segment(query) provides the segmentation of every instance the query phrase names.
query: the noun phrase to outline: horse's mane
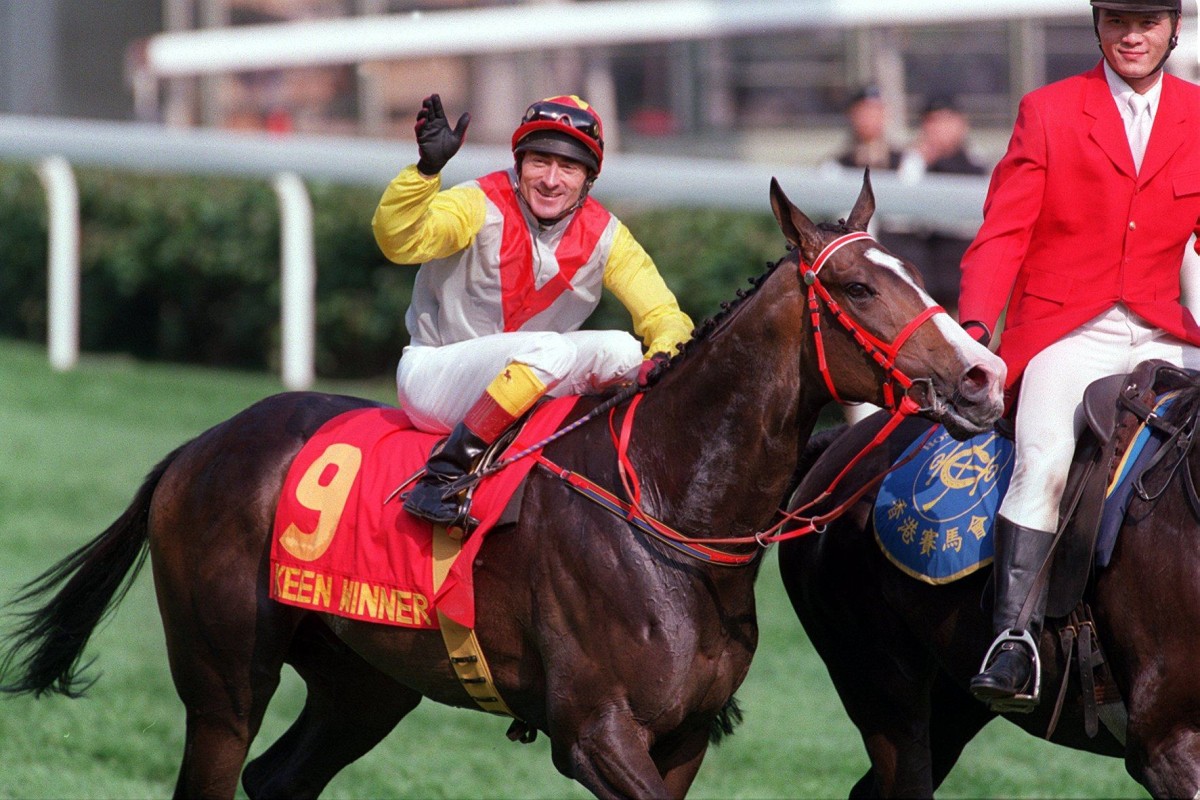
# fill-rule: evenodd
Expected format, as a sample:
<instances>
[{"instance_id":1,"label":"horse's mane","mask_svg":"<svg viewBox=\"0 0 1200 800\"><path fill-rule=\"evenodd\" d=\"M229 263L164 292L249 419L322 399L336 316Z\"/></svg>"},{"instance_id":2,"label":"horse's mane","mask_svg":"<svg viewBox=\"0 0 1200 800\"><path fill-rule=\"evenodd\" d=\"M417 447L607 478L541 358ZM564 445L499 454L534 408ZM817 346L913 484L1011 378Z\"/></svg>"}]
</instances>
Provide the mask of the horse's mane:
<instances>
[{"instance_id":1,"label":"horse's mane","mask_svg":"<svg viewBox=\"0 0 1200 800\"><path fill-rule=\"evenodd\" d=\"M691 338L681 345L677 353L671 359L661 362L647 377L647 385L652 386L668 371L687 358L751 297L755 295L764 283L795 250L795 246L789 246L786 254L774 262L768 262L763 273L749 279L750 289L737 289L735 298L731 301L723 301L715 314L702 321L692 332ZM837 223L823 222L816 224L820 230L837 234L849 233L845 219L839 219Z\"/></svg>"},{"instance_id":2,"label":"horse's mane","mask_svg":"<svg viewBox=\"0 0 1200 800\"><path fill-rule=\"evenodd\" d=\"M661 361L649 374L646 379L646 384L651 387L667 372L686 359L705 341L740 307L759 290L766 280L788 256L786 255L775 262L767 264L766 269L761 275L749 278L750 289L737 289L734 300L721 302L718 312L702 321L693 331L690 339L681 344L676 354L668 360Z\"/></svg>"}]
</instances>

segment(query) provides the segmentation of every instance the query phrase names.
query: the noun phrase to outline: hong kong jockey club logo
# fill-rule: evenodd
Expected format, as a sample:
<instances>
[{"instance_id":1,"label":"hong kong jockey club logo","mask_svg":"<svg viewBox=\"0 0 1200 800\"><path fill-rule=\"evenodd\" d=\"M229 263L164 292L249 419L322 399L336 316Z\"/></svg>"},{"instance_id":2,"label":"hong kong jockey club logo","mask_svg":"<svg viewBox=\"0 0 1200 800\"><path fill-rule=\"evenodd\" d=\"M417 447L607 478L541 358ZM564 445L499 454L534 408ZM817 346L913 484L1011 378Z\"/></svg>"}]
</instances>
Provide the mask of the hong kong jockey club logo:
<instances>
[{"instance_id":1,"label":"hong kong jockey club logo","mask_svg":"<svg viewBox=\"0 0 1200 800\"><path fill-rule=\"evenodd\" d=\"M914 457L886 478L875 503L874 524L877 538L887 557L906 573L930 583L947 583L978 569L992 558L991 530L995 514L1011 476L1014 449L1012 442L990 431L966 441L956 441L940 426L926 442L920 436L903 454L901 462L919 447Z\"/></svg>"}]
</instances>

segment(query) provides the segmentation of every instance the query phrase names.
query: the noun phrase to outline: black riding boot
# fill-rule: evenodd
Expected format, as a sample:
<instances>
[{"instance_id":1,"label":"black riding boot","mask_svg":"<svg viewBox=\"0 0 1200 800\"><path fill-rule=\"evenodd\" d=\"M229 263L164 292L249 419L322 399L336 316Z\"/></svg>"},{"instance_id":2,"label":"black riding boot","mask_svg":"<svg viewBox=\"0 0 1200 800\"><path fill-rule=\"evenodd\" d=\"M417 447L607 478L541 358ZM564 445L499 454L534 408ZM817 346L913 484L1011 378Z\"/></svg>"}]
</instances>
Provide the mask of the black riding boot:
<instances>
[{"instance_id":1,"label":"black riding boot","mask_svg":"<svg viewBox=\"0 0 1200 800\"><path fill-rule=\"evenodd\" d=\"M995 603L992 622L998 635L985 658L985 668L970 681L971 693L997 711L1032 711L1038 701L1040 678L1037 649L1046 604L1048 584L1044 584L1031 610L1026 630L1016 629L1017 621L1037 575L1053 548L1055 537L1053 533L1020 526L998 515L996 520L994 548Z\"/></svg>"},{"instance_id":2,"label":"black riding boot","mask_svg":"<svg viewBox=\"0 0 1200 800\"><path fill-rule=\"evenodd\" d=\"M417 516L435 523L448 525L465 522L466 513L460 499L460 493L449 490L449 485L466 474L483 454L489 444L474 433L464 423L459 423L450 434L441 449L430 456L426 466L426 471L409 492L403 504L405 510Z\"/></svg>"}]
</instances>

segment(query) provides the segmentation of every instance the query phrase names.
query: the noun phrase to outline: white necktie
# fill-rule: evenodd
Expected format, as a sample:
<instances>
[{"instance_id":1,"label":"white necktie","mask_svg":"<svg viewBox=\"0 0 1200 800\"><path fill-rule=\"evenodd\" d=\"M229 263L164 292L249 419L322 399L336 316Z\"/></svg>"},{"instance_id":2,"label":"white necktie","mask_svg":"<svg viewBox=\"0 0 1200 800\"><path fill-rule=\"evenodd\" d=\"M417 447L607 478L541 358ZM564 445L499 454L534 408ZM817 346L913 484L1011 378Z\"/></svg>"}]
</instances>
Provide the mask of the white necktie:
<instances>
[{"instance_id":1,"label":"white necktie","mask_svg":"<svg viewBox=\"0 0 1200 800\"><path fill-rule=\"evenodd\" d=\"M1152 125L1152 121L1149 110L1149 102L1146 97L1135 92L1129 96L1128 103L1131 113L1131 119L1128 136L1136 170L1140 170L1142 162Z\"/></svg>"}]
</instances>

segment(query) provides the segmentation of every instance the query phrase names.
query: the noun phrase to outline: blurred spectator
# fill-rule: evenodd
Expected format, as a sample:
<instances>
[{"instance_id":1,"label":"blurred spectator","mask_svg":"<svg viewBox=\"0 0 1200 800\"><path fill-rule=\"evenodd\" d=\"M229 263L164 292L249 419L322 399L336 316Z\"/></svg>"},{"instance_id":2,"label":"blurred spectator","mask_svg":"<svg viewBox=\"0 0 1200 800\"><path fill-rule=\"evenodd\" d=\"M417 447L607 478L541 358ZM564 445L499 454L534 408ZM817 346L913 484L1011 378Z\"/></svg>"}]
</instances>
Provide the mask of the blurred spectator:
<instances>
[{"instance_id":1,"label":"blurred spectator","mask_svg":"<svg viewBox=\"0 0 1200 800\"><path fill-rule=\"evenodd\" d=\"M969 123L952 96L934 95L927 102L922 111L918 136L904 153L898 172L901 180L916 183L928 174L984 175L988 170L970 154L968 143ZM960 261L975 232L971 230L956 231L918 226L904 226L897 221L890 221L879 237L886 247L914 263L921 271L928 291L935 300L952 312L957 306Z\"/></svg>"},{"instance_id":2,"label":"blurred spectator","mask_svg":"<svg viewBox=\"0 0 1200 800\"><path fill-rule=\"evenodd\" d=\"M971 156L967 148L968 121L965 115L959 110L953 97L945 95L935 95L927 103L922 112L919 134L916 139L903 155L899 169L900 177L907 180L918 180L927 173L984 175L987 170Z\"/></svg>"},{"instance_id":3,"label":"blurred spectator","mask_svg":"<svg viewBox=\"0 0 1200 800\"><path fill-rule=\"evenodd\" d=\"M849 126L849 142L842 153L823 166L829 169L847 169L861 172L865 168L894 171L899 167L903 152L891 144L887 137L888 109L878 88L868 84L855 93L846 108L846 115ZM869 403L843 404L843 413L847 422L853 424L880 409ZM877 225L872 223L872 233L878 236Z\"/></svg>"},{"instance_id":4,"label":"blurred spectator","mask_svg":"<svg viewBox=\"0 0 1200 800\"><path fill-rule=\"evenodd\" d=\"M838 165L849 168L864 168L895 170L900 164L902 152L889 143L886 136L888 111L877 87L869 85L856 92L847 107L846 114L850 127L850 140L848 146L835 160Z\"/></svg>"}]
</instances>

